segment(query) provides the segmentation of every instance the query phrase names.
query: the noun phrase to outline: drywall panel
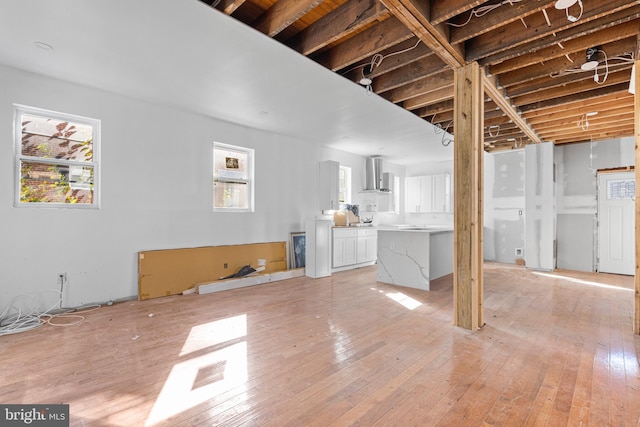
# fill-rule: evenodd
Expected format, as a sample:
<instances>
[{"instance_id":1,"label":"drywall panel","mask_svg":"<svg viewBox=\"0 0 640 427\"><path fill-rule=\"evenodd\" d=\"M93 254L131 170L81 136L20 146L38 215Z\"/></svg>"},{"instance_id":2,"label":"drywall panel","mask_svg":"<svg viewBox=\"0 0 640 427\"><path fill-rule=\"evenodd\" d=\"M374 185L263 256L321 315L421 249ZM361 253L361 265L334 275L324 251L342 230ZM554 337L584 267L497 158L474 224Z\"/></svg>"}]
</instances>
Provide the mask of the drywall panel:
<instances>
[{"instance_id":1,"label":"drywall panel","mask_svg":"<svg viewBox=\"0 0 640 427\"><path fill-rule=\"evenodd\" d=\"M608 169L634 165L634 138L623 138L614 140L555 146L556 177L557 249L557 267L582 271L593 271L595 263L595 248L597 244L596 219L597 218L596 173L597 169Z\"/></svg>"},{"instance_id":2,"label":"drywall panel","mask_svg":"<svg viewBox=\"0 0 640 427\"><path fill-rule=\"evenodd\" d=\"M554 147L552 143L531 144L525 147L525 261L528 268L551 271L555 268L555 208Z\"/></svg>"},{"instance_id":3,"label":"drywall panel","mask_svg":"<svg viewBox=\"0 0 640 427\"><path fill-rule=\"evenodd\" d=\"M484 187L485 191L484 204L484 260L515 264L517 258L522 258L522 255L516 255L516 250L524 251L525 237L524 209L525 205L524 197L525 177L524 149L492 154L485 154L485 176Z\"/></svg>"},{"instance_id":4,"label":"drywall panel","mask_svg":"<svg viewBox=\"0 0 640 427\"><path fill-rule=\"evenodd\" d=\"M582 271L593 271L594 263L594 255L595 237L594 233L595 223L595 216L582 214L558 214L557 219L557 268L564 269Z\"/></svg>"},{"instance_id":5,"label":"drywall panel","mask_svg":"<svg viewBox=\"0 0 640 427\"><path fill-rule=\"evenodd\" d=\"M139 299L144 300L164 296L179 294L188 289L192 288L199 283L215 281L235 273L243 266L248 265L258 269L258 259L266 260L264 273L273 273L287 269L286 242L268 243L192 248L185 248L150 251L141 251L138 255L138 269Z\"/></svg>"}]
</instances>

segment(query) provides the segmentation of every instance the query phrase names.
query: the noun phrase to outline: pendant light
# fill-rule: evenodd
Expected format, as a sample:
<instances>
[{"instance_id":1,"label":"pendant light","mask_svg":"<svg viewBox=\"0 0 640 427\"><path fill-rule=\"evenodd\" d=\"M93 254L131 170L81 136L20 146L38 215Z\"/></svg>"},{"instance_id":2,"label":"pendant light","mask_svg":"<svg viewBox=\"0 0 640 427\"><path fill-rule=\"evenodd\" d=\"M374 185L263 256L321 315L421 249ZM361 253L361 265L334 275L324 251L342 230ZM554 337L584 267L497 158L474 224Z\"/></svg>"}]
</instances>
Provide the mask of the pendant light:
<instances>
[{"instance_id":1,"label":"pendant light","mask_svg":"<svg viewBox=\"0 0 640 427\"><path fill-rule=\"evenodd\" d=\"M555 8L559 10L564 9L566 9L572 6L577 3L578 0L557 0L555 4Z\"/></svg>"},{"instance_id":2,"label":"pendant light","mask_svg":"<svg viewBox=\"0 0 640 427\"><path fill-rule=\"evenodd\" d=\"M580 67L584 71L588 71L593 70L597 68L599 63L598 58L599 47L595 47L586 49L586 56L585 63Z\"/></svg>"},{"instance_id":3,"label":"pendant light","mask_svg":"<svg viewBox=\"0 0 640 427\"><path fill-rule=\"evenodd\" d=\"M576 22L582 17L583 11L583 7L582 0L557 0L555 3L555 8L559 10L565 10L568 21L572 22ZM568 9L577 3L580 8L580 13L577 17L570 14Z\"/></svg>"}]
</instances>

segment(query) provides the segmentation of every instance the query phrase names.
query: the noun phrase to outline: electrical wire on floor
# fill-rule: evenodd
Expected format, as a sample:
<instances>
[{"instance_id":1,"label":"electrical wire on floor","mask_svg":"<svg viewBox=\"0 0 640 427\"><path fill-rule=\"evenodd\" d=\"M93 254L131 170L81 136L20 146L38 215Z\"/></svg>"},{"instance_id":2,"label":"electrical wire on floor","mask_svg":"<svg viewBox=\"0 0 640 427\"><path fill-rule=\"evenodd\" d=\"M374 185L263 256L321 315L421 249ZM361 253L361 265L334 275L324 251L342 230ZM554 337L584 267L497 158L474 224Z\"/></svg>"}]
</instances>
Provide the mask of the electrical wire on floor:
<instances>
[{"instance_id":1,"label":"electrical wire on floor","mask_svg":"<svg viewBox=\"0 0 640 427\"><path fill-rule=\"evenodd\" d=\"M101 305L90 305L77 308L61 308L63 292L51 289L34 295L19 295L13 298L6 309L0 315L0 336L13 334L30 331L45 325L60 327L71 326L82 323L86 318L80 314L82 314L99 309ZM53 293L57 295L55 303L44 310L40 307L44 307L44 296L49 293Z\"/></svg>"}]
</instances>

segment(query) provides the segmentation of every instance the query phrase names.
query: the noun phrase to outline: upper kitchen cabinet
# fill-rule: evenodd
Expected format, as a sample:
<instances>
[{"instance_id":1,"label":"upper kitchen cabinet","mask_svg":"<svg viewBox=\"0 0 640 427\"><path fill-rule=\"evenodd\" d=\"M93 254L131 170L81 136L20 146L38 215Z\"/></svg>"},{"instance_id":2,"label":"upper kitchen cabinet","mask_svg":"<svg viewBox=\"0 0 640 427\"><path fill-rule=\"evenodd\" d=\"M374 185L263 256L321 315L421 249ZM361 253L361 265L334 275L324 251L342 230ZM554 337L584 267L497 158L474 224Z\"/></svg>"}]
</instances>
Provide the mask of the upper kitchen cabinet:
<instances>
[{"instance_id":1,"label":"upper kitchen cabinet","mask_svg":"<svg viewBox=\"0 0 640 427\"><path fill-rule=\"evenodd\" d=\"M450 174L438 174L434 175L406 177L406 186L405 209L406 213L451 213L451 185Z\"/></svg>"},{"instance_id":2,"label":"upper kitchen cabinet","mask_svg":"<svg viewBox=\"0 0 640 427\"><path fill-rule=\"evenodd\" d=\"M320 209L325 210L335 210L339 209L339 180L340 164L336 161L322 161L320 164L319 185L320 205Z\"/></svg>"}]
</instances>

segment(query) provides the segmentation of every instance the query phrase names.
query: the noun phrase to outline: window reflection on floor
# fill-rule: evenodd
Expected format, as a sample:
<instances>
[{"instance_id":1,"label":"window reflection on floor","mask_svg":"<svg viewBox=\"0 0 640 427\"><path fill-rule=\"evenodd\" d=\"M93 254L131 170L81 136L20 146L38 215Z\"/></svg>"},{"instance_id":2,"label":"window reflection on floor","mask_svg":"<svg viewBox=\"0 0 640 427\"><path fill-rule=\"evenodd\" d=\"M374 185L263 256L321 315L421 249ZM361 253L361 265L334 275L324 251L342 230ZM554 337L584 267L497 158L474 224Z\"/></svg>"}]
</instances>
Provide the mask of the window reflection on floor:
<instances>
[{"instance_id":1,"label":"window reflection on floor","mask_svg":"<svg viewBox=\"0 0 640 427\"><path fill-rule=\"evenodd\" d=\"M193 327L180 353L185 360L174 365L171 370L146 422L146 426L151 426L196 406L226 391L243 384L247 379L247 344L245 339L247 331L247 316L243 314Z\"/></svg>"}]
</instances>

